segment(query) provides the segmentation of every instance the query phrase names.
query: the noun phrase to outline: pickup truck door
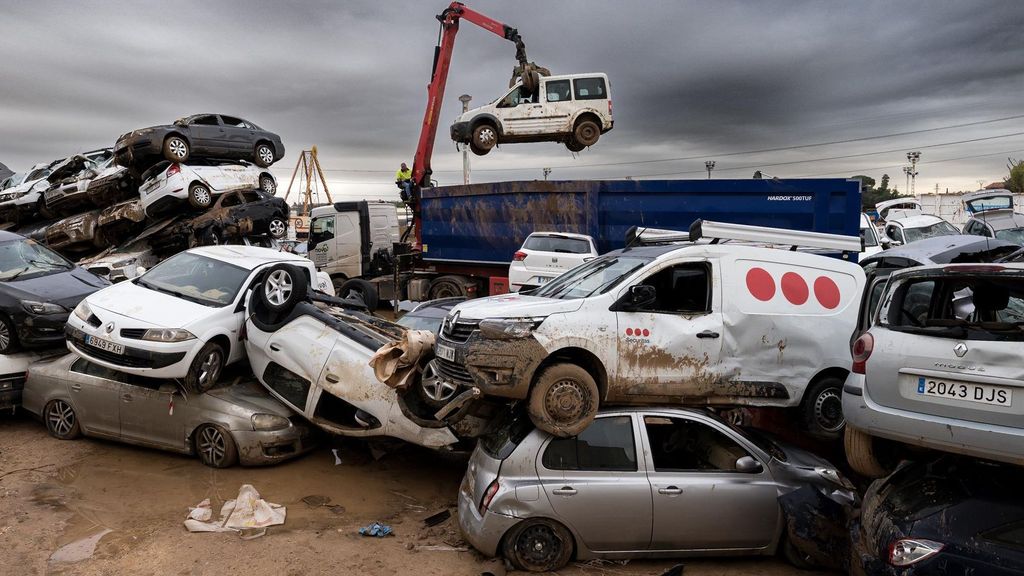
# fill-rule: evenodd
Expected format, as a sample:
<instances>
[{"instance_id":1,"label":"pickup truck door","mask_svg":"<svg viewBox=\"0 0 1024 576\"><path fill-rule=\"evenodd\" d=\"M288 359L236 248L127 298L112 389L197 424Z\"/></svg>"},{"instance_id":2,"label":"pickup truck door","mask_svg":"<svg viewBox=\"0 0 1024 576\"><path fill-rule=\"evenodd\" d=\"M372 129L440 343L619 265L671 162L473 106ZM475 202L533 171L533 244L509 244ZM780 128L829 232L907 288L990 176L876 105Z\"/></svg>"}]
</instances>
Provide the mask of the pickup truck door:
<instances>
[{"instance_id":1,"label":"pickup truck door","mask_svg":"<svg viewBox=\"0 0 1024 576\"><path fill-rule=\"evenodd\" d=\"M616 337L618 364L613 385L609 386L607 399L629 402L645 401L680 402L685 399L724 395L717 392L717 373L723 338L723 325L720 289L714 280L717 276L711 263L704 259L665 264L632 284L654 286L657 296L654 302L637 310L616 312L617 333ZM630 287L625 287L623 294L628 293Z\"/></svg>"}]
</instances>

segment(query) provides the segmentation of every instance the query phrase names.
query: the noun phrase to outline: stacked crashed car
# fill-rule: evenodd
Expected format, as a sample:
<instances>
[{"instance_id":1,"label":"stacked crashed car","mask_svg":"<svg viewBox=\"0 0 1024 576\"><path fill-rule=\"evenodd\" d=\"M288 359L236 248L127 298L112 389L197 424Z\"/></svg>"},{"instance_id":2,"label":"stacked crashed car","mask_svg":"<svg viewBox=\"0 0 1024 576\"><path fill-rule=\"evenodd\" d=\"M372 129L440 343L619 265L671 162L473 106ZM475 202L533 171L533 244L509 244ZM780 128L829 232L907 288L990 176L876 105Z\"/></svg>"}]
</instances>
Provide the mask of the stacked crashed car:
<instances>
[{"instance_id":1,"label":"stacked crashed car","mask_svg":"<svg viewBox=\"0 0 1024 576\"><path fill-rule=\"evenodd\" d=\"M268 396L259 385L250 380L218 385L201 394L185 394L174 381L136 376L100 366L72 353L58 358L33 364L24 391L23 404L25 409L43 420L50 434L59 439L69 440L82 435L119 441L198 456L205 465L220 468L239 464L246 465L272 464L291 458L313 447L309 429L302 421L292 422L293 413Z\"/></svg>"},{"instance_id":2,"label":"stacked crashed car","mask_svg":"<svg viewBox=\"0 0 1024 576\"><path fill-rule=\"evenodd\" d=\"M286 237L289 208L285 200L267 194L260 190L224 192L208 210L190 218L178 221L152 236L151 245L157 250L163 252L174 251L197 245L215 245L238 241L245 237L260 235L268 235L275 240Z\"/></svg>"},{"instance_id":3,"label":"stacked crashed car","mask_svg":"<svg viewBox=\"0 0 1024 576\"><path fill-rule=\"evenodd\" d=\"M128 199L136 194L134 180L125 168L114 164L112 154L102 158L90 160L83 156L79 156L82 167L80 171L68 177L59 185L46 191L44 195L47 208L54 215L71 215L90 208L104 208L119 201Z\"/></svg>"},{"instance_id":4,"label":"stacked crashed car","mask_svg":"<svg viewBox=\"0 0 1024 576\"><path fill-rule=\"evenodd\" d=\"M211 160L195 158L187 164L174 163L167 161L158 162L143 174L139 193L143 207L149 216L158 216L179 209L186 204L195 209L208 209L217 197L226 192L259 189L272 196L276 191L276 180L267 169L258 167L243 161Z\"/></svg>"},{"instance_id":5,"label":"stacked crashed car","mask_svg":"<svg viewBox=\"0 0 1024 576\"><path fill-rule=\"evenodd\" d=\"M19 223L28 221L41 211L45 211L45 203L40 195L50 186L47 178L55 165L60 163L60 159L48 164L38 164L32 169L20 184L6 189L0 195L0 220L7 222Z\"/></svg>"},{"instance_id":6,"label":"stacked crashed car","mask_svg":"<svg viewBox=\"0 0 1024 576\"><path fill-rule=\"evenodd\" d=\"M831 464L809 453L775 441L756 432L739 429L707 412L684 409L604 409L588 428L575 437L557 438L533 428L526 417L513 420L498 433L480 438L459 491L459 524L467 540L487 556L501 555L521 570L554 572L573 559L665 557L696 555L782 555L798 566L824 565L836 568L845 556L848 507L856 501L853 488Z\"/></svg>"},{"instance_id":7,"label":"stacked crashed car","mask_svg":"<svg viewBox=\"0 0 1024 576\"><path fill-rule=\"evenodd\" d=\"M232 116L213 114L199 114L178 119L172 124L139 129L125 134L118 138L114 150L116 162L123 166L143 169L161 157L173 163L188 163L192 156L247 160L263 167L269 166L284 156L284 146L279 136L263 129L251 122Z\"/></svg>"},{"instance_id":8,"label":"stacked crashed car","mask_svg":"<svg viewBox=\"0 0 1024 576\"><path fill-rule=\"evenodd\" d=\"M202 392L216 383L225 366L245 358L245 348L241 342L246 293L261 280L265 271L277 263L289 263L297 267L309 282L319 277L310 260L287 253L263 248L243 246L219 246L192 249L167 259L137 278L115 284L82 301L68 320L66 333L69 349L96 364L143 377L182 379L189 390Z\"/></svg>"},{"instance_id":9,"label":"stacked crashed car","mask_svg":"<svg viewBox=\"0 0 1024 576\"><path fill-rule=\"evenodd\" d=\"M882 240L883 247L898 246L924 239L939 236L960 234L953 225L937 216L923 213L920 203L912 199L898 198L876 204L876 210L885 221Z\"/></svg>"},{"instance_id":10,"label":"stacked crashed car","mask_svg":"<svg viewBox=\"0 0 1024 576\"><path fill-rule=\"evenodd\" d=\"M1008 190L982 190L964 195L963 202L971 216L963 228L964 233L1013 242L1019 246L1024 246L1024 214L1014 213L1013 193Z\"/></svg>"},{"instance_id":11,"label":"stacked crashed car","mask_svg":"<svg viewBox=\"0 0 1024 576\"><path fill-rule=\"evenodd\" d=\"M5 354L23 347L31 348L63 345L64 326L71 312L85 297L110 284L88 272L34 241L9 232L0 231L0 354Z\"/></svg>"}]
</instances>

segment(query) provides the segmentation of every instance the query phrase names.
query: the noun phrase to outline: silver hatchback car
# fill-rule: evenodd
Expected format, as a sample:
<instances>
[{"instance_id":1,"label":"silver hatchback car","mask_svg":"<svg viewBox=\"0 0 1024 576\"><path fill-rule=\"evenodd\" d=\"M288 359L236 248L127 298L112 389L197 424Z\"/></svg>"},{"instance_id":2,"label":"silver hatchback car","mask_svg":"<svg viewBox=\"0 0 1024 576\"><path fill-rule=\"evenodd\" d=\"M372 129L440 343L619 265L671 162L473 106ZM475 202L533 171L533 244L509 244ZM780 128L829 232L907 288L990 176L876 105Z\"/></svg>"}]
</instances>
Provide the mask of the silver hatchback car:
<instances>
[{"instance_id":1,"label":"silver hatchback car","mask_svg":"<svg viewBox=\"0 0 1024 576\"><path fill-rule=\"evenodd\" d=\"M795 507L787 505L787 497L810 494L811 508L840 507L855 500L851 485L827 462L807 452L778 443L758 433L737 429L709 412L681 408L634 408L600 411L594 422L577 437L557 438L534 428L524 415L479 441L463 480L458 501L460 526L466 539L486 556L502 555L518 568L531 571L557 570L571 559L624 558L700 555L772 555L779 549L794 563L806 566L815 555L805 552L805 538L823 531L820 524L803 530L799 520L788 522ZM838 534L845 531L844 514L833 514ZM825 517L820 511L802 516Z\"/></svg>"},{"instance_id":2,"label":"silver hatchback car","mask_svg":"<svg viewBox=\"0 0 1024 576\"><path fill-rule=\"evenodd\" d=\"M886 284L872 326L852 344L853 366L843 388L843 410L847 420L845 444L848 462L858 473L873 477L884 476L894 462L885 456L905 452L884 439L910 445L1024 465L1024 264L964 264L916 267L893 273Z\"/></svg>"}]
</instances>

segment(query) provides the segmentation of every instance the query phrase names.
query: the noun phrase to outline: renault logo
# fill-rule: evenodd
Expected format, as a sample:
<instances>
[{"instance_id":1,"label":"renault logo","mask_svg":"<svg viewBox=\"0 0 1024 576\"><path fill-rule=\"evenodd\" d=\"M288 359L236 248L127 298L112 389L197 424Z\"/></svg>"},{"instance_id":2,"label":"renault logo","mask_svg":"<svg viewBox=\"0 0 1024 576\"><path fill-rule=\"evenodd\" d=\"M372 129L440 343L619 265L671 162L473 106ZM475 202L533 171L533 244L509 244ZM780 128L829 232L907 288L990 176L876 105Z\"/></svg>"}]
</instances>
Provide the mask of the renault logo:
<instances>
[{"instance_id":1,"label":"renault logo","mask_svg":"<svg viewBox=\"0 0 1024 576\"><path fill-rule=\"evenodd\" d=\"M968 349L967 345L963 341L954 346L953 350L955 354L959 357L963 357L967 353Z\"/></svg>"},{"instance_id":2,"label":"renault logo","mask_svg":"<svg viewBox=\"0 0 1024 576\"><path fill-rule=\"evenodd\" d=\"M454 325L458 320L460 313L458 311L445 318L442 328L442 332L450 335Z\"/></svg>"},{"instance_id":3,"label":"renault logo","mask_svg":"<svg viewBox=\"0 0 1024 576\"><path fill-rule=\"evenodd\" d=\"M105 327L105 331L108 335L109 334L113 332L115 328L115 326L113 322L109 322Z\"/></svg>"}]
</instances>

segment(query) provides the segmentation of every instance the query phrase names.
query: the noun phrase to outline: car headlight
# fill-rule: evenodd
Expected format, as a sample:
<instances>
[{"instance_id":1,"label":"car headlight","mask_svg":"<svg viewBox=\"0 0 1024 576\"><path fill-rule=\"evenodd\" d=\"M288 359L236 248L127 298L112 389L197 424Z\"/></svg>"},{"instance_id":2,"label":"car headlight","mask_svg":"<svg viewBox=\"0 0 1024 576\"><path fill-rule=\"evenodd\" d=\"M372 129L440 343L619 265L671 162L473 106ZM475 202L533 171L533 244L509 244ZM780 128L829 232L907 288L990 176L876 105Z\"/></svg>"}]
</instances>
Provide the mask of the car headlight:
<instances>
[{"instance_id":1,"label":"car headlight","mask_svg":"<svg viewBox=\"0 0 1024 576\"><path fill-rule=\"evenodd\" d=\"M919 538L903 538L892 543L889 548L889 563L894 566L899 567L909 566L921 561L938 553L944 548L944 544L940 542Z\"/></svg>"},{"instance_id":2,"label":"car headlight","mask_svg":"<svg viewBox=\"0 0 1024 576\"><path fill-rule=\"evenodd\" d=\"M544 318L511 318L507 319L487 319L480 322L479 327L482 337L490 339L518 339L527 337L543 322Z\"/></svg>"},{"instance_id":3,"label":"car headlight","mask_svg":"<svg viewBox=\"0 0 1024 576\"><path fill-rule=\"evenodd\" d=\"M253 429L256 431L273 431L280 430L290 427L290 420L281 416L261 413L258 413L251 416Z\"/></svg>"},{"instance_id":4,"label":"car headlight","mask_svg":"<svg viewBox=\"0 0 1024 576\"><path fill-rule=\"evenodd\" d=\"M191 332L183 329L148 329L143 335L142 340L160 342L180 342L196 338Z\"/></svg>"},{"instance_id":5,"label":"car headlight","mask_svg":"<svg viewBox=\"0 0 1024 576\"><path fill-rule=\"evenodd\" d=\"M836 469L819 467L814 470L819 476L831 483L849 490L856 490L852 483L840 474Z\"/></svg>"},{"instance_id":6,"label":"car headlight","mask_svg":"<svg viewBox=\"0 0 1024 576\"><path fill-rule=\"evenodd\" d=\"M87 322L92 313L90 308L85 300L82 300L76 307L73 312L75 316L82 320L82 321Z\"/></svg>"},{"instance_id":7,"label":"car headlight","mask_svg":"<svg viewBox=\"0 0 1024 576\"><path fill-rule=\"evenodd\" d=\"M24 309L30 313L38 315L51 314L59 314L66 313L67 309L62 306L56 304L27 300L23 300L21 303Z\"/></svg>"}]
</instances>

